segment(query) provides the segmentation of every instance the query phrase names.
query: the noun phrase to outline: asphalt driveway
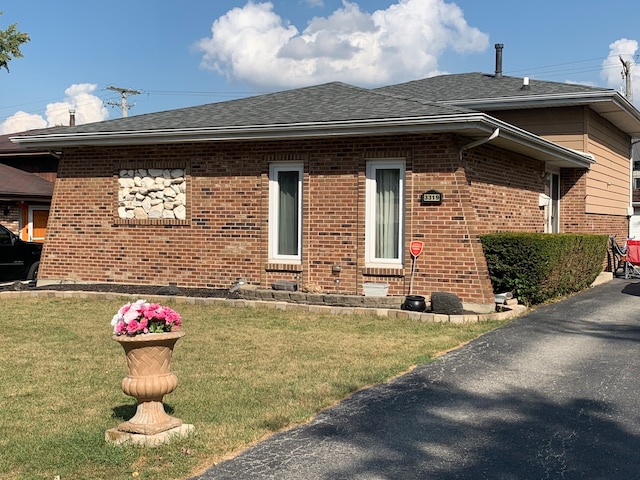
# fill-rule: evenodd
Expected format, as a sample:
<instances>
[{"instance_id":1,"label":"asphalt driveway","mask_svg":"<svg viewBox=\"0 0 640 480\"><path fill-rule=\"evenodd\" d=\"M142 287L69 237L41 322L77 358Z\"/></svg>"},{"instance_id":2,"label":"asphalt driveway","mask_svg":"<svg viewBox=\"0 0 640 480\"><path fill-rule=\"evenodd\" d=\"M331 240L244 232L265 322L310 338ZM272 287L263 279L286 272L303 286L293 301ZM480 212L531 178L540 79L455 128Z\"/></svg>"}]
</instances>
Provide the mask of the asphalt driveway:
<instances>
[{"instance_id":1,"label":"asphalt driveway","mask_svg":"<svg viewBox=\"0 0 640 480\"><path fill-rule=\"evenodd\" d=\"M640 479L640 399L638 386L640 375L640 282L615 279L562 301L540 308L464 346L385 385L365 390L319 415L313 422L273 436L233 459L215 466L196 478L200 480L289 479L598 479Z\"/></svg>"}]
</instances>

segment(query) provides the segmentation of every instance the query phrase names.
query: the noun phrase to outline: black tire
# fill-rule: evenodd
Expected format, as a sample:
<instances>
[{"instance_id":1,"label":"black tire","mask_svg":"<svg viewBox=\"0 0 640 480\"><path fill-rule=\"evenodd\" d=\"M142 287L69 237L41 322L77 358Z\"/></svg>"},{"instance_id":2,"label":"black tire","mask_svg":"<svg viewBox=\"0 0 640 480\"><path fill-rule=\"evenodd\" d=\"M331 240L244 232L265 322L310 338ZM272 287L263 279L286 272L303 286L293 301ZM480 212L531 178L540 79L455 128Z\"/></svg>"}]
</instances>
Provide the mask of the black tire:
<instances>
[{"instance_id":1,"label":"black tire","mask_svg":"<svg viewBox=\"0 0 640 480\"><path fill-rule=\"evenodd\" d=\"M36 261L38 262L33 263L29 269L26 280L36 280L40 261Z\"/></svg>"}]
</instances>

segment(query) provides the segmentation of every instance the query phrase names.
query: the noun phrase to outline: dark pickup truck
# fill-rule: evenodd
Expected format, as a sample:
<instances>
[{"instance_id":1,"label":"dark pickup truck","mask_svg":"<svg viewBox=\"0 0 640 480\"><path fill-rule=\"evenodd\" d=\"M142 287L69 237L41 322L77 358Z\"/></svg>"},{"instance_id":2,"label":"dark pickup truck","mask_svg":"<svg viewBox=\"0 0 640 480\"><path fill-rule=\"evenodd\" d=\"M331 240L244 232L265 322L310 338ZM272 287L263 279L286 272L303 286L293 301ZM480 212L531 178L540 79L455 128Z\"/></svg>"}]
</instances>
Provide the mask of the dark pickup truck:
<instances>
[{"instance_id":1,"label":"dark pickup truck","mask_svg":"<svg viewBox=\"0 0 640 480\"><path fill-rule=\"evenodd\" d=\"M32 280L36 279L42 250L42 244L24 241L5 227L0 224L0 279L5 280Z\"/></svg>"}]
</instances>

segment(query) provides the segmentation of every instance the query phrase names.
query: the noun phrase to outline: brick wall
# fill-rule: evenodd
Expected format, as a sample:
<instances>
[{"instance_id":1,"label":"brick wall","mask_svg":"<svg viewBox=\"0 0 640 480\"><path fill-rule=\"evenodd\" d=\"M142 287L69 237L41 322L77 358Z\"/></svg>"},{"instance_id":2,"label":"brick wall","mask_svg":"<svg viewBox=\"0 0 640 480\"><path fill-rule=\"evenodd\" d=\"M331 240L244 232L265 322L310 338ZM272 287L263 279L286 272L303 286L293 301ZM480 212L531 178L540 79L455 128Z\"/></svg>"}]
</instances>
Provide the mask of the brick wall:
<instances>
[{"instance_id":1,"label":"brick wall","mask_svg":"<svg viewBox=\"0 0 640 480\"><path fill-rule=\"evenodd\" d=\"M3 214L6 207L4 205L0 205L0 213L2 216L1 224L18 236L20 232L20 226L21 212L19 208L13 205L10 206L7 215Z\"/></svg>"},{"instance_id":2,"label":"brick wall","mask_svg":"<svg viewBox=\"0 0 640 480\"><path fill-rule=\"evenodd\" d=\"M478 223L479 233L502 231L544 232L544 209L539 206L539 194L544 192L544 163L511 153L506 156L503 151L488 147L466 153L465 169L470 190L471 190Z\"/></svg>"},{"instance_id":3,"label":"brick wall","mask_svg":"<svg viewBox=\"0 0 640 480\"><path fill-rule=\"evenodd\" d=\"M279 279L317 285L327 292L362 294L363 281L389 282L391 296L408 294L412 262L407 246L412 239L424 241L424 253L417 259L413 293L427 295L436 290L456 293L466 302L490 304L493 298L478 234L496 230L543 231L543 213L537 202L542 189L543 163L487 145L465 152L462 162L459 158L459 147L469 141L446 133L442 135L242 143L232 142L122 147L80 147L65 149L60 165L40 272L40 280L167 285L170 281L185 287L229 288L239 277L266 288ZM364 262L365 222L365 171L366 159L406 158L406 250L404 271L365 268ZM187 172L187 221L123 221L117 217L118 171L122 168L185 168ZM268 163L288 160L304 163L302 264L294 265L268 264ZM567 206L573 213L565 218L572 226L581 219L583 226L604 227L619 221L608 217L597 224L579 213L580 189L567 189ZM444 200L441 205L421 205L420 193L433 189L443 192ZM581 184L581 170L571 185ZM340 273L333 272L333 265L340 265Z\"/></svg>"}]
</instances>

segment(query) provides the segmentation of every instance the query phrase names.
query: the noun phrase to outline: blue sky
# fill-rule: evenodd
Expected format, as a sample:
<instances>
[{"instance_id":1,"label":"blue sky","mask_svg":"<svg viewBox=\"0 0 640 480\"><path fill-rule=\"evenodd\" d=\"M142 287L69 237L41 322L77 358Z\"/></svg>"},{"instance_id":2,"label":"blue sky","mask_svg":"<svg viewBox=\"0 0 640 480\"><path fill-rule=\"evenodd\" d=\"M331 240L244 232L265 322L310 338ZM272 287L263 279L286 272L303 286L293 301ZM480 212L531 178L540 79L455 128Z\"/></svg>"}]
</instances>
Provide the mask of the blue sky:
<instances>
[{"instance_id":1,"label":"blue sky","mask_svg":"<svg viewBox=\"0 0 640 480\"><path fill-rule=\"evenodd\" d=\"M511 0L282 0L184 0L111 0L105 3L92 0L1 0L0 30L15 22L32 40L21 48L24 56L9 63L10 72L0 71L0 134L68 123L70 107L76 110L77 124L121 117L121 109L107 104L121 99L108 85L142 92L128 97L130 116L213 102L338 80L365 87L391 84L444 73L480 72L493 73L495 66L495 43L503 43L503 74L562 82L569 81L617 89L623 86L620 57L637 62L640 20L637 3L630 0L569 2L545 0L518 2ZM632 72L635 104L640 106L640 70L633 63Z\"/></svg>"}]
</instances>

